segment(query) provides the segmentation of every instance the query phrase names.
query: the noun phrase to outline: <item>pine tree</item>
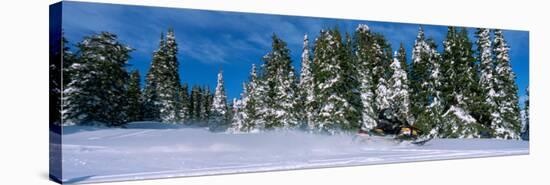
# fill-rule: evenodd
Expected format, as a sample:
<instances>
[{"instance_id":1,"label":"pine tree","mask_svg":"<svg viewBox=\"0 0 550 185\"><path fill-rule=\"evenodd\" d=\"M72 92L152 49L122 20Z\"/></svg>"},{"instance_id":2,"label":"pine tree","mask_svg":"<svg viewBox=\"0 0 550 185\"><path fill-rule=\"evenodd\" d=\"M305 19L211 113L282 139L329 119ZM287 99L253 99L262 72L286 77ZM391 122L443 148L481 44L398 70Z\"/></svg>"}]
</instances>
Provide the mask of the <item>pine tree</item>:
<instances>
[{"instance_id":1,"label":"pine tree","mask_svg":"<svg viewBox=\"0 0 550 185\"><path fill-rule=\"evenodd\" d=\"M411 60L411 71L410 75L411 79L411 87L413 92L414 92L412 97L413 101L412 110L413 114L418 116L424 109L429 103L429 96L427 90L427 84L430 74L429 66L430 64L430 57L428 48L429 48L426 42L424 32L422 27L419 27L419 30L413 48Z\"/></svg>"},{"instance_id":2,"label":"pine tree","mask_svg":"<svg viewBox=\"0 0 550 185\"><path fill-rule=\"evenodd\" d=\"M72 52L68 46L69 44L65 37L62 37L62 45L63 43L62 50L62 59L63 59L62 63L63 71L63 81L62 83L65 88L68 84L68 83L72 81L71 79L72 73L71 75L71 70L69 70L71 66L77 59L75 53Z\"/></svg>"},{"instance_id":3,"label":"pine tree","mask_svg":"<svg viewBox=\"0 0 550 185\"><path fill-rule=\"evenodd\" d=\"M62 34L60 41L59 39L60 45L56 44L50 45L49 72L49 87L50 112L49 112L51 124L59 125L63 124L62 121L62 100L61 100L63 89L70 81L69 68L72 64L74 60L74 54L70 50L68 46L68 42Z\"/></svg>"},{"instance_id":4,"label":"pine tree","mask_svg":"<svg viewBox=\"0 0 550 185\"><path fill-rule=\"evenodd\" d=\"M177 92L179 93L178 105L179 113L179 117L182 123L186 123L185 122L190 120L190 109L189 111L190 98L189 91L187 83L185 83L181 86L181 90Z\"/></svg>"},{"instance_id":5,"label":"pine tree","mask_svg":"<svg viewBox=\"0 0 550 185\"><path fill-rule=\"evenodd\" d=\"M372 69L368 62L369 58L370 47L371 39L370 31L367 25L362 24L357 27L355 34L354 42L355 40L355 57L357 61L358 65L358 78L360 82L359 91L361 94L362 115L361 126L361 130L366 131L373 129L376 125L376 115L374 108L374 89L375 85L372 76Z\"/></svg>"},{"instance_id":6,"label":"pine tree","mask_svg":"<svg viewBox=\"0 0 550 185\"><path fill-rule=\"evenodd\" d=\"M308 129L313 129L313 114L315 109L313 104L314 96L314 81L312 73L312 62L310 54L309 41L307 34L304 35L303 48L302 55L300 80L299 84L300 96L300 103L302 107L297 111L302 111L301 118L300 120L305 124L306 124Z\"/></svg>"},{"instance_id":7,"label":"pine tree","mask_svg":"<svg viewBox=\"0 0 550 185\"><path fill-rule=\"evenodd\" d=\"M392 72L389 66L392 60L391 55L391 49L390 45L386 41L382 34L373 34L373 44L371 45L370 58L369 62L372 67L372 72L374 83L376 84L376 88L374 92L375 100L375 111L378 112L382 111L384 109L389 108L389 99L388 85L387 81Z\"/></svg>"},{"instance_id":8,"label":"pine tree","mask_svg":"<svg viewBox=\"0 0 550 185\"><path fill-rule=\"evenodd\" d=\"M456 137L463 138L480 137L481 126L473 116L472 112L476 110L475 103L478 97L479 86L476 74L475 65L476 60L473 56L472 45L468 38L467 31L463 27L459 32L453 27L449 27L447 37L444 43L444 47L442 73L446 75L443 79L443 98L445 103L448 108L444 115L444 123L442 136L456 138Z\"/></svg>"},{"instance_id":9,"label":"pine tree","mask_svg":"<svg viewBox=\"0 0 550 185\"><path fill-rule=\"evenodd\" d=\"M235 102L233 105L238 107L238 109L233 116L232 123L234 130L237 125L238 127L239 132L248 132L250 131L246 121L249 115L247 113L246 109L245 109L250 99L248 84L244 81L242 84L243 89L240 95L240 99L236 100L239 102ZM234 119L236 115L239 115L238 119ZM239 104L235 105L235 103ZM234 106L233 109L235 108Z\"/></svg>"},{"instance_id":10,"label":"pine tree","mask_svg":"<svg viewBox=\"0 0 550 185\"><path fill-rule=\"evenodd\" d=\"M262 80L266 91L266 95L262 97L266 108L263 118L266 122L265 127L267 129L296 127L298 124L297 115L295 110L297 105L296 80L294 73L294 69L291 64L290 51L287 47L285 42L273 34L272 39L272 50L262 58L264 62Z\"/></svg>"},{"instance_id":11,"label":"pine tree","mask_svg":"<svg viewBox=\"0 0 550 185\"><path fill-rule=\"evenodd\" d=\"M407 61L407 56L406 51L404 47L403 43L400 43L400 46L398 50L396 58L400 63L400 67L407 72L408 75L409 73L408 74L409 67ZM409 76L408 78L410 78Z\"/></svg>"},{"instance_id":12,"label":"pine tree","mask_svg":"<svg viewBox=\"0 0 550 185\"><path fill-rule=\"evenodd\" d=\"M261 119L265 104L262 103L262 97L264 92L263 87L258 84L258 82L256 66L253 64L249 77L249 81L244 89L246 92L246 99L244 99L243 112L246 116L243 121L243 130L246 132L250 132L259 130L264 129L265 125L265 120Z\"/></svg>"},{"instance_id":13,"label":"pine tree","mask_svg":"<svg viewBox=\"0 0 550 185\"><path fill-rule=\"evenodd\" d=\"M203 123L204 122L208 122L209 118L210 119L212 107L213 107L213 101L214 95L212 94L209 86L208 86L201 88L201 96L202 100L201 101L200 114L199 116Z\"/></svg>"},{"instance_id":14,"label":"pine tree","mask_svg":"<svg viewBox=\"0 0 550 185\"><path fill-rule=\"evenodd\" d=\"M235 133L245 132L244 127L244 119L242 109L243 101L240 99L233 98L232 108L231 111L233 112L231 120L231 126L229 129L230 132Z\"/></svg>"},{"instance_id":15,"label":"pine tree","mask_svg":"<svg viewBox=\"0 0 550 185\"><path fill-rule=\"evenodd\" d=\"M158 77L159 83L159 96L161 104L160 117L163 122L172 123L176 123L182 120L178 117L179 113L178 104L179 92L181 88L179 76L179 64L177 59L177 55L178 51L174 31L170 28L166 35L166 59L165 63L161 64L161 72Z\"/></svg>"},{"instance_id":16,"label":"pine tree","mask_svg":"<svg viewBox=\"0 0 550 185\"><path fill-rule=\"evenodd\" d=\"M174 32L173 29L169 29L166 35L166 41L162 35L159 48L154 53L152 64L147 76L147 84L145 90L146 119L150 120L161 121L167 123L175 123L184 121L180 117L181 108L179 99L181 88L179 76L179 63L177 57L178 50Z\"/></svg>"},{"instance_id":17,"label":"pine tree","mask_svg":"<svg viewBox=\"0 0 550 185\"><path fill-rule=\"evenodd\" d=\"M412 61L409 81L410 87L412 93L410 97L411 101L411 108L410 112L415 116L409 120L411 124L413 124L425 133L434 136L438 136L441 129L443 109L442 92L442 80L440 63L441 61L441 57L437 51L437 46L432 39L426 39L424 33L423 28L419 27L418 34L413 48L411 61Z\"/></svg>"},{"instance_id":18,"label":"pine tree","mask_svg":"<svg viewBox=\"0 0 550 185\"><path fill-rule=\"evenodd\" d=\"M209 129L212 130L218 130L223 129L225 128L228 121L226 117L227 111L228 113L227 106L227 99L225 93L224 82L223 77L221 69L218 74L218 77L217 84L212 104L212 106L210 109L210 113L208 122L209 124Z\"/></svg>"},{"instance_id":19,"label":"pine tree","mask_svg":"<svg viewBox=\"0 0 550 185\"><path fill-rule=\"evenodd\" d=\"M141 98L140 77L139 71L135 70L131 72L130 77L128 84L127 94L126 96L128 104L127 113L129 122L134 121L139 121L143 120L142 115L143 117L143 113L141 112L142 108L142 104L140 98Z\"/></svg>"},{"instance_id":20,"label":"pine tree","mask_svg":"<svg viewBox=\"0 0 550 185\"><path fill-rule=\"evenodd\" d=\"M202 109L201 103L203 99L202 93L199 87L195 85L195 86L192 87L190 96L188 108L189 110L189 118L192 123L197 124L201 123L200 113Z\"/></svg>"},{"instance_id":21,"label":"pine tree","mask_svg":"<svg viewBox=\"0 0 550 185\"><path fill-rule=\"evenodd\" d=\"M497 94L496 93L494 75L495 77L495 70L493 57L492 52L492 43L490 39L490 30L485 28L478 28L476 33L477 41L476 40L477 48L477 59L479 62L479 74L480 72L479 84L481 92L481 103L478 110L480 115L479 122L487 126L494 125L502 122L502 117L500 117L498 110L498 106L496 103Z\"/></svg>"},{"instance_id":22,"label":"pine tree","mask_svg":"<svg viewBox=\"0 0 550 185\"><path fill-rule=\"evenodd\" d=\"M441 91L442 87L442 81L441 66L440 64L442 59L440 55L437 51L437 46L432 39L427 39L426 43L428 47L427 49L429 58L429 68L430 74L427 85L427 90L429 97L429 104L423 113L424 117L425 122L424 126L427 126L429 132L427 133L431 136L438 136L441 132L442 123L445 121L443 119L444 103L442 100L442 96L443 96ZM424 122L423 120L419 120L419 122Z\"/></svg>"},{"instance_id":23,"label":"pine tree","mask_svg":"<svg viewBox=\"0 0 550 185\"><path fill-rule=\"evenodd\" d=\"M495 132L494 136L498 138L509 139L518 139L521 126L520 122L519 99L517 94L518 90L515 80L515 75L510 64L509 48L504 38L504 36L501 30L494 30L494 45L493 51L495 63L495 78L496 80L495 85L497 89L498 98L497 99L497 104L499 108L499 113L502 118L502 122L491 126Z\"/></svg>"},{"instance_id":24,"label":"pine tree","mask_svg":"<svg viewBox=\"0 0 550 185\"><path fill-rule=\"evenodd\" d=\"M431 103L430 98L432 94L430 91L430 83L432 74L432 63L437 63L431 60L433 59L430 46L426 41L423 28L420 25L413 49L411 59L412 62L410 75L410 87L412 92L411 101L412 99L411 107L411 111L415 118L414 122L415 126L425 132L430 132L435 126L433 125L434 121L433 117L430 115L428 107Z\"/></svg>"},{"instance_id":25,"label":"pine tree","mask_svg":"<svg viewBox=\"0 0 550 185\"><path fill-rule=\"evenodd\" d=\"M375 93L375 104L378 111L378 112L385 109L390 108L390 104L388 99L391 93L391 92L388 91L388 84L385 78L380 78L378 81L377 87Z\"/></svg>"},{"instance_id":26,"label":"pine tree","mask_svg":"<svg viewBox=\"0 0 550 185\"><path fill-rule=\"evenodd\" d=\"M160 113L161 105L159 94L159 76L161 72L161 67L166 60L165 57L166 56L165 51L165 43L164 34L161 34L159 45L158 49L154 51L153 56L152 62L149 70L146 76L146 81L144 89L142 101L143 101L143 116L144 120L151 121L161 121Z\"/></svg>"},{"instance_id":27,"label":"pine tree","mask_svg":"<svg viewBox=\"0 0 550 185\"><path fill-rule=\"evenodd\" d=\"M524 118L523 116L524 122L522 130L521 138L524 140L529 140L529 117L529 89L527 86L526 91L526 96L524 104Z\"/></svg>"},{"instance_id":28,"label":"pine tree","mask_svg":"<svg viewBox=\"0 0 550 185\"><path fill-rule=\"evenodd\" d=\"M129 52L133 50L125 45L117 41L117 36L107 32L85 37L84 40L77 45L79 52L77 58L79 59L71 65L70 69L72 76L71 81L64 90L64 118L70 122L81 124L92 124L96 122L104 123L108 126L122 126L127 120L127 114L125 110L127 103L124 98L119 97L126 95L126 85L128 78L128 74L125 67L129 58Z\"/></svg>"},{"instance_id":29,"label":"pine tree","mask_svg":"<svg viewBox=\"0 0 550 185\"><path fill-rule=\"evenodd\" d=\"M316 40L313 60L315 85L315 101L318 105L314 121L315 123L315 130L319 132L323 132L331 134L338 132L342 129L351 129L360 122L360 116L361 112L354 106L347 94L354 90L349 88L349 84L345 84L347 79L344 77L350 75L350 71L344 71L351 67L350 62L347 58L346 48L342 41L341 35L337 29L332 30L322 30L319 37Z\"/></svg>"},{"instance_id":30,"label":"pine tree","mask_svg":"<svg viewBox=\"0 0 550 185\"><path fill-rule=\"evenodd\" d=\"M398 55L396 51L395 55L394 60L390 66L393 72L389 82L389 88L388 93L389 91L390 108L396 112L398 120L406 121L411 124L412 120L411 121L410 107L409 90L408 83L408 79L406 70L401 67L402 62L398 60Z\"/></svg>"},{"instance_id":31,"label":"pine tree","mask_svg":"<svg viewBox=\"0 0 550 185\"><path fill-rule=\"evenodd\" d=\"M353 52L354 48L352 38L347 32L345 38L341 52L342 59L339 64L342 71L343 71L342 76L344 82L343 83L341 88L343 97L345 98L349 105L346 105L345 114L348 124L343 125L340 127L344 130L355 130L359 129L362 125L362 102L360 88L361 82L359 78L358 61L355 57Z\"/></svg>"}]
</instances>

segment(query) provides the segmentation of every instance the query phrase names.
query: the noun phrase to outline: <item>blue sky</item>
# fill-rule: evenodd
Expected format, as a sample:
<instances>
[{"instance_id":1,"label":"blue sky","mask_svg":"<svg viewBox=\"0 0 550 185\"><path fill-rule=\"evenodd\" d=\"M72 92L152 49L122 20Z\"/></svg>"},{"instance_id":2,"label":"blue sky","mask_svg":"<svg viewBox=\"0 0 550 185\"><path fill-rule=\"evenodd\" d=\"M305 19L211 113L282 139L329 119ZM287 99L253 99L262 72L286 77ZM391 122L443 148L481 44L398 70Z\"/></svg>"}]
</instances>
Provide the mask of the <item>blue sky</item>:
<instances>
[{"instance_id":1,"label":"blue sky","mask_svg":"<svg viewBox=\"0 0 550 185\"><path fill-rule=\"evenodd\" d=\"M179 50L180 74L182 81L192 85L207 85L214 89L218 70L223 69L226 91L228 98L238 97L242 89L242 82L247 80L251 64L262 64L261 57L270 51L271 41L270 36L274 33L287 42L295 68L299 70L301 52L304 34L309 34L311 44L320 30L337 26L343 32L353 32L358 24L367 24L372 31L382 33L390 42L395 51L401 42L405 45L409 61L412 48L418 31L419 24L412 24L351 20L259 14L168 8L105 4L74 2L63 2L63 28L66 37L72 45L82 40L84 36L105 31L117 34L120 41L136 49L131 54L130 64L129 68L139 70L143 78L147 71L151 62L153 52L158 46L160 35L170 27L174 28ZM516 80L519 87L519 95L523 98L529 82L529 35L527 31L504 30L505 38L511 48L510 53L513 70L517 76ZM447 26L422 25L427 36L435 40L440 49L447 30ZM475 41L473 28L468 28L471 41Z\"/></svg>"}]
</instances>

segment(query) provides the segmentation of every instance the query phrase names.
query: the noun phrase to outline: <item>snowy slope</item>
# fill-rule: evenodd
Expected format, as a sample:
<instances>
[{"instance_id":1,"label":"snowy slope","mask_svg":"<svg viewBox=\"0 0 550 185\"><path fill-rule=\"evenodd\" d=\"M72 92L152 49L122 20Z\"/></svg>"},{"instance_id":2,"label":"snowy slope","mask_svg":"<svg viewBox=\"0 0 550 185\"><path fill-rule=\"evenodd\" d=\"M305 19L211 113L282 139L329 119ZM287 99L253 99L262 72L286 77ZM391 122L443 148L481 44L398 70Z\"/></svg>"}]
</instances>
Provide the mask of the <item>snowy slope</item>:
<instances>
[{"instance_id":1,"label":"snowy slope","mask_svg":"<svg viewBox=\"0 0 550 185\"><path fill-rule=\"evenodd\" d=\"M63 151L63 181L69 183L99 182L125 180L203 175L259 171L280 170L337 166L391 163L400 162L494 156L529 154L528 142L513 140L461 139L435 139L424 146L418 146L389 142L379 138L364 142L357 142L353 135L342 135L330 136L310 134L294 131L285 131L251 134L212 133L202 128L188 128L154 123L135 123L129 125L129 129L116 129L69 126L64 128L62 151Z\"/></svg>"}]
</instances>

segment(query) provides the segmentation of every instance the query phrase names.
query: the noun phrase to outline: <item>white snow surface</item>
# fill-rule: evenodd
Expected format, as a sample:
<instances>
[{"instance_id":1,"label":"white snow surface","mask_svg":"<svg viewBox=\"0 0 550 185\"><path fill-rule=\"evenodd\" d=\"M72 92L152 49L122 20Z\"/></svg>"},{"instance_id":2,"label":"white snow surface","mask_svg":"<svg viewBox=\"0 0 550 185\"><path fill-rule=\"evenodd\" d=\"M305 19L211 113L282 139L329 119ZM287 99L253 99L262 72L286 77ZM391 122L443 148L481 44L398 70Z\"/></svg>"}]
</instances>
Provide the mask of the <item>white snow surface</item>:
<instances>
[{"instance_id":1,"label":"white snow surface","mask_svg":"<svg viewBox=\"0 0 550 185\"><path fill-rule=\"evenodd\" d=\"M470 139L435 139L422 146L418 146L407 143L397 143L382 137L361 138L354 134L322 135L307 133L299 131L277 131L248 134L213 133L204 128L196 128L156 123L138 122L129 124L127 128L104 128L77 126L64 126L62 150L63 183L82 183L192 176L248 172L357 165L377 164L418 161L529 154L529 142L516 140Z\"/></svg>"}]
</instances>

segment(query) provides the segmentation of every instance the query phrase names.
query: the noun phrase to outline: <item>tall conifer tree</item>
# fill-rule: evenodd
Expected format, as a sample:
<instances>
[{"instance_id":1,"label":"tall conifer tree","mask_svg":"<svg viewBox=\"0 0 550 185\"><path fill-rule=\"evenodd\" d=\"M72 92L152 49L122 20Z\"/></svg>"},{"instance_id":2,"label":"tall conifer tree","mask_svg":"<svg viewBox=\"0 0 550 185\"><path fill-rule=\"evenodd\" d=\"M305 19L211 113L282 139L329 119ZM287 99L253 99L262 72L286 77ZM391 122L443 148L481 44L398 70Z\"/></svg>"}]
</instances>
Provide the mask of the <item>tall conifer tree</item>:
<instances>
[{"instance_id":1,"label":"tall conifer tree","mask_svg":"<svg viewBox=\"0 0 550 185\"><path fill-rule=\"evenodd\" d=\"M117 41L117 36L111 33L105 32L85 37L77 46L79 50L78 59L70 68L72 76L71 81L64 90L64 112L65 120L75 123L84 124L88 124L96 122L104 123L108 126L122 126L127 120L127 113L126 111L127 103L124 98L119 97L126 95L126 84L129 77L125 67L130 57L129 52L133 50L127 46Z\"/></svg>"},{"instance_id":2,"label":"tall conifer tree","mask_svg":"<svg viewBox=\"0 0 550 185\"><path fill-rule=\"evenodd\" d=\"M496 29L498 30L494 30L494 43L493 47L496 75L495 74L497 92L498 96L497 100L497 104L499 107L499 114L502 118L502 123L495 123L492 127L495 133L494 134L497 138L512 139L518 139L521 126L520 122L519 99L517 94L518 88L515 82L515 74L513 71L510 63L509 48L504 38L503 31Z\"/></svg>"}]
</instances>

